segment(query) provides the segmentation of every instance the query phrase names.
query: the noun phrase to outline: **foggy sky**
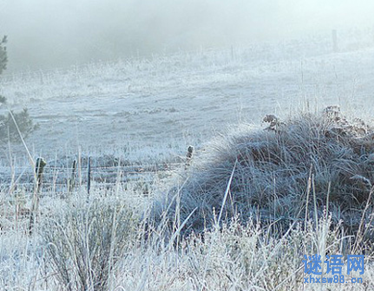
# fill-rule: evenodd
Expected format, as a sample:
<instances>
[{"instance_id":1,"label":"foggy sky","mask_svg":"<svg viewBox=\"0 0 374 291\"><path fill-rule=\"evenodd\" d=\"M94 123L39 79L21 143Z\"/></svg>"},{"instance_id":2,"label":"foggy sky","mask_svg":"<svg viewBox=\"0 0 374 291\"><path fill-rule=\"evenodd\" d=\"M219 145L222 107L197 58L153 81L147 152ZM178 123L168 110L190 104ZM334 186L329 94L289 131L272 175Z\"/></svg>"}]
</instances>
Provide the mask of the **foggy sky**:
<instances>
[{"instance_id":1,"label":"foggy sky","mask_svg":"<svg viewBox=\"0 0 374 291\"><path fill-rule=\"evenodd\" d=\"M30 69L38 69L69 66L93 61L123 59L133 56L166 53L178 50L191 50L199 48L224 47L249 43L256 41L297 37L303 34L319 31L350 27L373 26L374 1L329 0L158 0L0 0L0 36L8 35L8 49L9 59L8 72Z\"/></svg>"}]
</instances>

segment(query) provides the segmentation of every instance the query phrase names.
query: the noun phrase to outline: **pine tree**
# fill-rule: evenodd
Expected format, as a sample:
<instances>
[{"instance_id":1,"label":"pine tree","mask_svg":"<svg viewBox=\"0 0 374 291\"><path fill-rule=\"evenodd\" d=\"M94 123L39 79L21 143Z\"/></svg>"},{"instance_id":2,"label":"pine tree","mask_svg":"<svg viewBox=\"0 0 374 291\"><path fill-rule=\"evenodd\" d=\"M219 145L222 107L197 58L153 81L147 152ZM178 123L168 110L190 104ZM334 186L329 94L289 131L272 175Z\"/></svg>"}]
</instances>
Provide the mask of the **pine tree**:
<instances>
[{"instance_id":1,"label":"pine tree","mask_svg":"<svg viewBox=\"0 0 374 291\"><path fill-rule=\"evenodd\" d=\"M7 55L6 46L5 46L7 42L7 36L4 36L2 40L0 42L0 75L6 68L7 62L8 60Z\"/></svg>"},{"instance_id":2,"label":"pine tree","mask_svg":"<svg viewBox=\"0 0 374 291\"><path fill-rule=\"evenodd\" d=\"M0 43L0 74L6 69L6 65L8 60L7 57L7 53L5 45L7 41L7 37L5 36L4 36ZM5 97L0 95L0 105L6 103L6 99Z\"/></svg>"},{"instance_id":3,"label":"pine tree","mask_svg":"<svg viewBox=\"0 0 374 291\"><path fill-rule=\"evenodd\" d=\"M19 133L21 133L23 137L27 137L33 131L38 128L38 125L35 125L32 120L26 108L22 112L16 113L12 111L5 115L0 115L0 144L5 142L9 140L12 141L19 141L20 137ZM6 69L7 61L8 63L6 45L7 41L7 37L5 35L0 42L0 74ZM6 98L0 95L0 106L6 103Z\"/></svg>"}]
</instances>

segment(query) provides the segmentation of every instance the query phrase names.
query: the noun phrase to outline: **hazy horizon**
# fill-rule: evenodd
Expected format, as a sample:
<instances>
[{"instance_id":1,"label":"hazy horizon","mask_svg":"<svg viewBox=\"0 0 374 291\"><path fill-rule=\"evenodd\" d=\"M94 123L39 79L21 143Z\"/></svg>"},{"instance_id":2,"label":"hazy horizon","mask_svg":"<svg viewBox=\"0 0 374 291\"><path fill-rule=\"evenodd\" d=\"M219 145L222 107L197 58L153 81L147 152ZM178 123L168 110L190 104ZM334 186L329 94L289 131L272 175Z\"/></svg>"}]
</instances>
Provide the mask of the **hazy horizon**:
<instances>
[{"instance_id":1,"label":"hazy horizon","mask_svg":"<svg viewBox=\"0 0 374 291\"><path fill-rule=\"evenodd\" d=\"M7 35L9 42L7 46L9 58L8 72L32 69L43 69L67 66L95 61L107 61L134 56L167 53L180 50L193 50L198 48L223 47L245 44L258 41L298 37L302 35L319 31L329 32L333 29L363 27L374 27L374 21L370 15L374 8L374 3L367 1L332 0L323 2L319 0L313 2L290 0L249 1L239 0L228 1L218 0L182 0L178 1L164 0L155 1L147 0L142 1L128 0L91 1L85 0L76 1L70 0L35 0L24 3L20 0L2 0L0 4L0 36Z\"/></svg>"}]
</instances>

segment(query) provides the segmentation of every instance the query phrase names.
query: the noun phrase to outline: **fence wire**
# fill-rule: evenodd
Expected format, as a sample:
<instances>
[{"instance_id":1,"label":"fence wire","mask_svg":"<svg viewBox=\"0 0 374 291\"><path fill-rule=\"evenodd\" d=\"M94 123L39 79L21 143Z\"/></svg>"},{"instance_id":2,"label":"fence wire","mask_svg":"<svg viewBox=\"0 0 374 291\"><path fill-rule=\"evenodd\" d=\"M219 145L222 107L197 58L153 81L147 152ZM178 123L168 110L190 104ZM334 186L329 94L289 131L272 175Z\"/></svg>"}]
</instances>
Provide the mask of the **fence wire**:
<instances>
[{"instance_id":1,"label":"fence wire","mask_svg":"<svg viewBox=\"0 0 374 291\"><path fill-rule=\"evenodd\" d=\"M44 167L42 178L42 194L49 195L62 194L80 189L85 189L89 190L90 186L109 189L119 185L125 187L131 183L140 185L151 184L159 179L169 176L173 171L183 166L183 163L172 163L136 165L114 165L108 166L94 165L90 164L90 169L88 174L88 162L78 164L74 167L61 166L50 164ZM0 167L0 192L10 193L20 191L32 192L35 186L35 171L30 167L3 167Z\"/></svg>"}]
</instances>

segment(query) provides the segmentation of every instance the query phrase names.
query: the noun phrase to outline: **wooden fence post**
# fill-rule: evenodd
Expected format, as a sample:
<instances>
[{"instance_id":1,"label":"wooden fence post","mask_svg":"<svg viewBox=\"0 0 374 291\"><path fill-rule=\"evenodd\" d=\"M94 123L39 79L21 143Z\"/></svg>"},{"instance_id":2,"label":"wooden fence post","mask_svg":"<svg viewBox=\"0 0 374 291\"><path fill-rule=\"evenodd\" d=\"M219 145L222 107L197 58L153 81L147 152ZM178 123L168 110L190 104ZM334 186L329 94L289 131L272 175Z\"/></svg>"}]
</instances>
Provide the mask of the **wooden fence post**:
<instances>
[{"instance_id":1,"label":"wooden fence post","mask_svg":"<svg viewBox=\"0 0 374 291\"><path fill-rule=\"evenodd\" d=\"M39 208L39 195L42 184L42 179L44 168L46 164L45 160L43 158L39 157L36 161L35 170L35 187L34 191L32 204L30 214L29 229L29 233L31 236L35 220L35 218L38 212Z\"/></svg>"},{"instance_id":2,"label":"wooden fence post","mask_svg":"<svg viewBox=\"0 0 374 291\"><path fill-rule=\"evenodd\" d=\"M91 181L91 162L90 157L88 157L88 161L87 174L87 201L89 198L90 193Z\"/></svg>"},{"instance_id":3,"label":"wooden fence post","mask_svg":"<svg viewBox=\"0 0 374 291\"><path fill-rule=\"evenodd\" d=\"M75 176L76 172L77 162L75 159L73 162L71 176L69 180L68 181L68 191L69 195L74 189L75 185Z\"/></svg>"},{"instance_id":4,"label":"wooden fence post","mask_svg":"<svg viewBox=\"0 0 374 291\"><path fill-rule=\"evenodd\" d=\"M187 150L187 152L185 164L185 169L186 171L189 167L190 166L193 155L194 147L190 145Z\"/></svg>"}]
</instances>

